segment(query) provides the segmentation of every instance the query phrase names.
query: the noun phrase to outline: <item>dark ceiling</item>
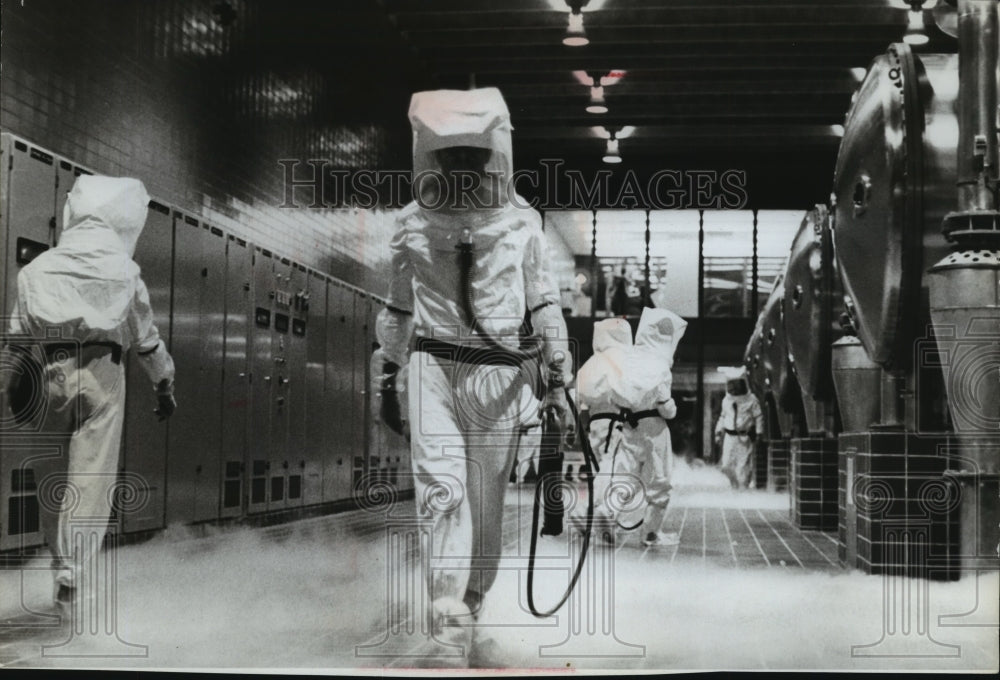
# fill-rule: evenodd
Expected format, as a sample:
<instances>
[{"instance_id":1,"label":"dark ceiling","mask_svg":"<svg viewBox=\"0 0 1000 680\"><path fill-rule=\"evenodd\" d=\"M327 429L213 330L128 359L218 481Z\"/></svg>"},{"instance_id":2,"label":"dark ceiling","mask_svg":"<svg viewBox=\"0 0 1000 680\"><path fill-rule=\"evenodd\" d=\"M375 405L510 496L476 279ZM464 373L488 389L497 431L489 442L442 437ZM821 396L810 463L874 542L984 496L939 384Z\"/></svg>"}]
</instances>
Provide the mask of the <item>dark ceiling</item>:
<instances>
[{"instance_id":1,"label":"dark ceiling","mask_svg":"<svg viewBox=\"0 0 1000 680\"><path fill-rule=\"evenodd\" d=\"M254 8L257 28L246 45L251 63L305 64L324 73L328 110L345 122L377 121L399 132L396 140L408 135L405 114L410 93L418 89L497 86L503 93L513 116L516 167L542 170L541 159L556 159L590 179L601 169L612 171L611 196L630 170L642 185L658 170L735 170L745 173L748 207L805 209L828 198L842 124L865 67L906 31L908 12L901 0L590 0L583 13L588 46L563 46L570 11L564 0L380 0L331 2L243 0ZM607 74L621 70L626 75L604 89L607 114L586 113L591 93L579 76ZM607 142L593 133L593 125L612 130L634 125L634 134L620 141L622 163L612 166L601 162ZM930 40L920 51L955 51L954 41L934 27L930 0L923 15Z\"/></svg>"},{"instance_id":2,"label":"dark ceiling","mask_svg":"<svg viewBox=\"0 0 1000 680\"><path fill-rule=\"evenodd\" d=\"M907 9L897 0L607 0L599 10L583 12L588 46L564 47L569 10L562 0L507 0L489 3L458 0L382 0L383 8L433 86L464 88L470 85L500 87L509 105L515 129L515 163L522 168L538 167L539 158L557 158L587 174L604 166L619 174L631 169L642 179L659 169L734 169L746 171L750 206L804 208L828 196L839 138L836 126L843 123L862 70L892 42L900 40L907 26ZM572 74L579 70L602 74L621 69L627 75L605 89L607 114L586 113L591 91ZM635 125L634 135L619 142L623 163L612 167L601 162L606 143L590 130L597 124L609 129ZM924 18L931 41L923 51L954 51L954 41L934 28L929 5Z\"/></svg>"}]
</instances>

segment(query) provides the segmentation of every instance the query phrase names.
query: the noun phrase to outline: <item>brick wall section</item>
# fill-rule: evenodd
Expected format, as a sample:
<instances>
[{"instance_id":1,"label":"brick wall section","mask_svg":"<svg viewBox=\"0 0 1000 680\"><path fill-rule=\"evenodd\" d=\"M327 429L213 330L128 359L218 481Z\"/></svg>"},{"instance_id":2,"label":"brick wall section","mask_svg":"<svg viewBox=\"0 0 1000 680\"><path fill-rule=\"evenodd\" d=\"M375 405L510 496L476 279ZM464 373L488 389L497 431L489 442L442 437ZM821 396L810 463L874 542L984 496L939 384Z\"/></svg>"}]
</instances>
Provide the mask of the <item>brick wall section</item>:
<instances>
[{"instance_id":1,"label":"brick wall section","mask_svg":"<svg viewBox=\"0 0 1000 680\"><path fill-rule=\"evenodd\" d=\"M839 527L843 565L874 574L892 572L939 579L956 577L955 562L959 549L958 500L962 493L945 472L948 458L940 453L948 441L946 436L921 436L884 432L845 433L839 436L840 460L840 508ZM848 474L848 462L851 458L853 470Z\"/></svg>"},{"instance_id":2,"label":"brick wall section","mask_svg":"<svg viewBox=\"0 0 1000 680\"><path fill-rule=\"evenodd\" d=\"M836 439L818 438L792 438L790 448L791 465L789 479L792 520L800 529L833 530L838 528L838 464Z\"/></svg>"},{"instance_id":3,"label":"brick wall section","mask_svg":"<svg viewBox=\"0 0 1000 680\"><path fill-rule=\"evenodd\" d=\"M768 481L768 449L766 441L759 440L753 455L755 460L754 477L755 488L760 489L766 489Z\"/></svg>"},{"instance_id":4,"label":"brick wall section","mask_svg":"<svg viewBox=\"0 0 1000 680\"><path fill-rule=\"evenodd\" d=\"M790 441L786 439L780 440L768 440L767 445L768 454L767 465L767 487L769 491L782 491L787 490L790 452Z\"/></svg>"},{"instance_id":5,"label":"brick wall section","mask_svg":"<svg viewBox=\"0 0 1000 680\"><path fill-rule=\"evenodd\" d=\"M278 159L327 159L336 167L355 169L408 168L410 138L404 111L411 90L376 73L367 74L385 89L378 96L392 100L382 123L369 118L360 97L331 96L319 75L293 67L283 71L267 62L281 56L258 51L254 31L255 4L232 0L240 18L227 30L212 21L211 3L180 0L145 2L114 0L66 2L31 0L2 4L3 70L0 110L3 129L102 174L141 177L154 197L189 211L262 246L378 294L384 294L393 217L391 210L279 208L284 198L283 172ZM342 67L354 73L367 67L363 61Z\"/></svg>"}]
</instances>

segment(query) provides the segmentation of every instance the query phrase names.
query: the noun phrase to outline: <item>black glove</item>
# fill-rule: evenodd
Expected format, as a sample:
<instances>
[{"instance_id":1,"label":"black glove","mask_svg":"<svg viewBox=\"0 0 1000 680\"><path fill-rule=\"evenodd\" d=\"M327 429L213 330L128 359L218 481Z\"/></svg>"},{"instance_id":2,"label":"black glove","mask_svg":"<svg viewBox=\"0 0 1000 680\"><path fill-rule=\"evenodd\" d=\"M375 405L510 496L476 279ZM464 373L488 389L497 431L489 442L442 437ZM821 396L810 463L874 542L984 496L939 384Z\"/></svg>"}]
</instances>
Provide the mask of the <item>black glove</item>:
<instances>
[{"instance_id":1,"label":"black glove","mask_svg":"<svg viewBox=\"0 0 1000 680\"><path fill-rule=\"evenodd\" d=\"M757 433L755 429L751 428L748 432L748 438L751 443L755 443L757 439Z\"/></svg>"},{"instance_id":2,"label":"black glove","mask_svg":"<svg viewBox=\"0 0 1000 680\"><path fill-rule=\"evenodd\" d=\"M393 362L386 361L383 365L383 376L379 391L380 401L380 420L393 431L401 435L405 434L403 421L398 393L396 386L396 377L400 367Z\"/></svg>"},{"instance_id":3,"label":"black glove","mask_svg":"<svg viewBox=\"0 0 1000 680\"><path fill-rule=\"evenodd\" d=\"M159 382L156 387L156 394L158 406L154 413L158 416L160 421L170 417L174 412L176 408L176 402L173 395L173 383L165 379Z\"/></svg>"},{"instance_id":4,"label":"black glove","mask_svg":"<svg viewBox=\"0 0 1000 680\"><path fill-rule=\"evenodd\" d=\"M575 425L565 392L565 378L562 367L562 360L553 360L548 366L547 381L546 379L547 390L540 407L540 413L542 417L549 411L553 412L564 433L572 431Z\"/></svg>"}]
</instances>

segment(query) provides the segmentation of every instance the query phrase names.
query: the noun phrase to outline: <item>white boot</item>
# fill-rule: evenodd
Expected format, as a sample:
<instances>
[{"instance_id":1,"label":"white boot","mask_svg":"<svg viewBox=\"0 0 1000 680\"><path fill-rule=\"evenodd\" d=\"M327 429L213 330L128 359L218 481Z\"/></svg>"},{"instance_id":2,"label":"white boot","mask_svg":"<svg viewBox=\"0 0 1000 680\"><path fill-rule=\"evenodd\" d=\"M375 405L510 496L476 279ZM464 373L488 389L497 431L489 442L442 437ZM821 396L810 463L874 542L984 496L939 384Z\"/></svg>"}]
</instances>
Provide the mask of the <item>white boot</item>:
<instances>
[{"instance_id":1,"label":"white boot","mask_svg":"<svg viewBox=\"0 0 1000 680\"><path fill-rule=\"evenodd\" d=\"M680 540L678 532L648 532L642 542L646 547L666 547L679 545Z\"/></svg>"}]
</instances>

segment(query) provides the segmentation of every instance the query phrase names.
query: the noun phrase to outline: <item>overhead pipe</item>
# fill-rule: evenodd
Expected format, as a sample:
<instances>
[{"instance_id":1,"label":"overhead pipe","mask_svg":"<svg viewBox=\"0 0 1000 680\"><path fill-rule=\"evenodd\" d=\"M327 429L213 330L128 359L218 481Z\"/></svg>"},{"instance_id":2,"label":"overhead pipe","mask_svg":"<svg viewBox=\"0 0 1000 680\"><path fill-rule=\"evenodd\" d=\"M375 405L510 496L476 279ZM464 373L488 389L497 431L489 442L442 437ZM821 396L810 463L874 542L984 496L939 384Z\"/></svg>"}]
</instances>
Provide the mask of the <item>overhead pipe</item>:
<instances>
[{"instance_id":1,"label":"overhead pipe","mask_svg":"<svg viewBox=\"0 0 1000 680\"><path fill-rule=\"evenodd\" d=\"M1000 235L996 196L998 173L997 137L998 41L998 0L958 0L959 82L958 108L959 136L957 159L957 210L945 217L943 229L948 239L960 244L967 243L972 247L995 244Z\"/></svg>"},{"instance_id":2,"label":"overhead pipe","mask_svg":"<svg viewBox=\"0 0 1000 680\"><path fill-rule=\"evenodd\" d=\"M1000 214L997 210L997 180L998 0L958 0L959 80L958 110L959 138L957 153L957 210L944 218L943 231L955 250L929 270L929 302L951 419L959 446L951 452L947 475L959 488L959 553L962 560L997 556L1000 521L1000 355Z\"/></svg>"}]
</instances>

